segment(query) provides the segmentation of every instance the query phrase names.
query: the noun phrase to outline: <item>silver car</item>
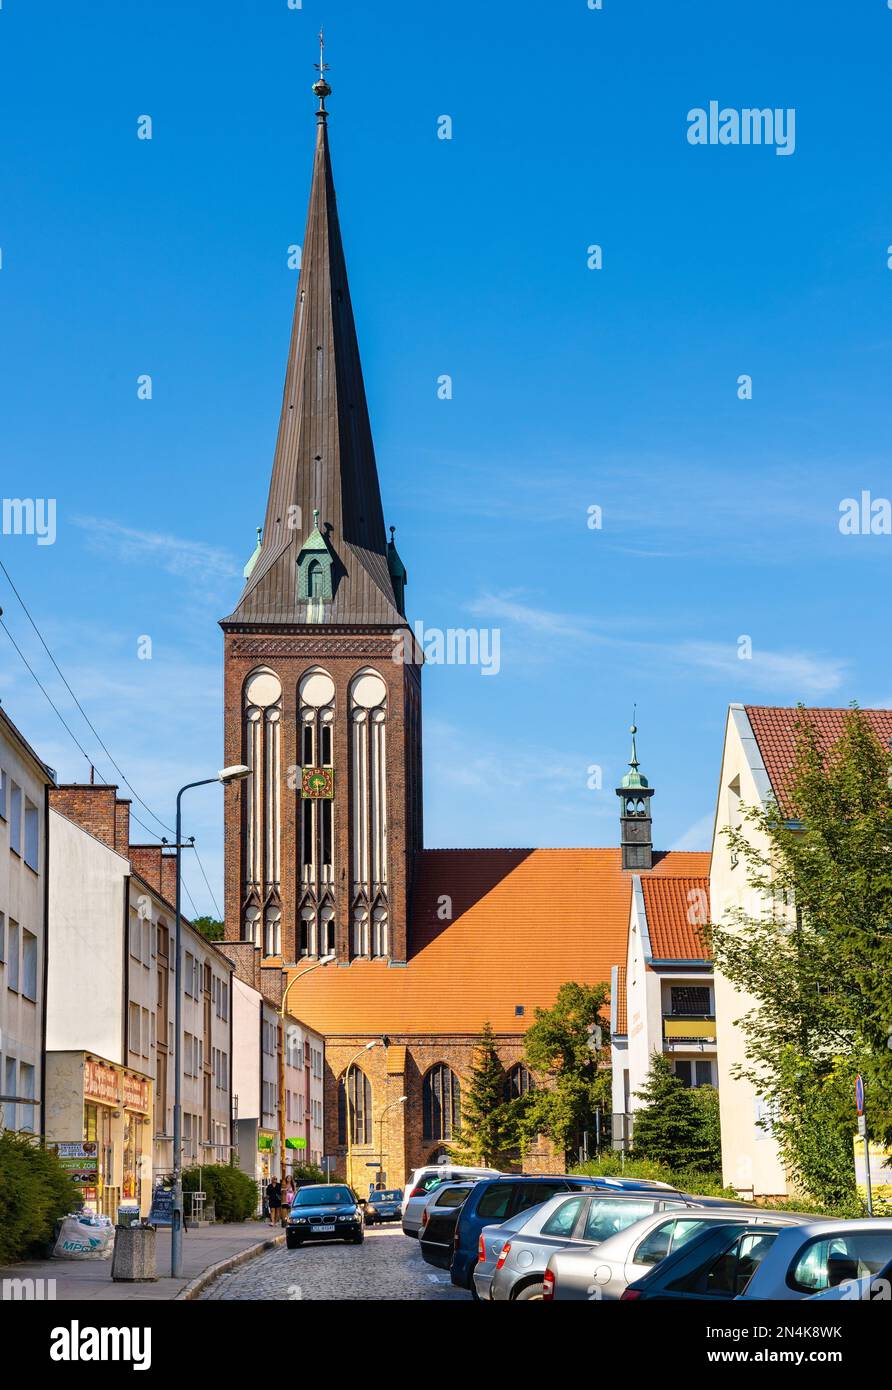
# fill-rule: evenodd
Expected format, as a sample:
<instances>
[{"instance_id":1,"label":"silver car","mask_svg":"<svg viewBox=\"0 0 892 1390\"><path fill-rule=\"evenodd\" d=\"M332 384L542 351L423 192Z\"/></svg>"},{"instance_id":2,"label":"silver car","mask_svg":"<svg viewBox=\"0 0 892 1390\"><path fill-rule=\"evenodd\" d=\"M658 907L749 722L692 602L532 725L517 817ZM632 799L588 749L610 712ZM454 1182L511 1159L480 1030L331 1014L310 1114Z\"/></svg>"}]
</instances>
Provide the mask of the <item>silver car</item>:
<instances>
[{"instance_id":1,"label":"silver car","mask_svg":"<svg viewBox=\"0 0 892 1390\"><path fill-rule=\"evenodd\" d=\"M492 1279L498 1258L507 1239L529 1222L533 1213L531 1209L524 1209L509 1220L499 1225L490 1225L483 1228L478 1239L478 1259L473 1271L474 1292L476 1299L489 1300Z\"/></svg>"},{"instance_id":2,"label":"silver car","mask_svg":"<svg viewBox=\"0 0 892 1390\"><path fill-rule=\"evenodd\" d=\"M687 1208L690 1199L676 1194L663 1196L660 1192L605 1193L601 1190L559 1194L524 1215L528 1218L518 1230L508 1235L498 1256L489 1291L490 1299L496 1301L522 1301L537 1300L543 1298L543 1279L550 1255L568 1245L596 1243L656 1212Z\"/></svg>"},{"instance_id":3,"label":"silver car","mask_svg":"<svg viewBox=\"0 0 892 1390\"><path fill-rule=\"evenodd\" d=\"M545 1300L566 1301L611 1301L620 1299L627 1286L647 1273L651 1268L704 1230L708 1225L799 1224L806 1222L809 1217L749 1209L743 1212L737 1206L728 1208L690 1209L684 1212L659 1212L640 1220L596 1246L558 1249L549 1257L544 1280Z\"/></svg>"}]
</instances>

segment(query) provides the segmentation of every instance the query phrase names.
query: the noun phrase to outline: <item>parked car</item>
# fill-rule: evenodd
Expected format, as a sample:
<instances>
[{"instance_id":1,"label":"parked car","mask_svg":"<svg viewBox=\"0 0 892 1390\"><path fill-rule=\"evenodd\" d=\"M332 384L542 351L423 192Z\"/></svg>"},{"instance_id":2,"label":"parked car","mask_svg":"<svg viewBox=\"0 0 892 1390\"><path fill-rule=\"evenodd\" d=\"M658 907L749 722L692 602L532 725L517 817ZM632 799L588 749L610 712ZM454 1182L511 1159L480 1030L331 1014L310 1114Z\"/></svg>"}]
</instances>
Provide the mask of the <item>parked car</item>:
<instances>
[{"instance_id":1,"label":"parked car","mask_svg":"<svg viewBox=\"0 0 892 1390\"><path fill-rule=\"evenodd\" d=\"M475 1297L481 1300L489 1300L491 1282L499 1256L506 1240L510 1238L513 1232L523 1227L530 1218L530 1210L524 1210L500 1225L483 1227L478 1240L478 1258L474 1268L473 1281Z\"/></svg>"},{"instance_id":2,"label":"parked car","mask_svg":"<svg viewBox=\"0 0 892 1390\"><path fill-rule=\"evenodd\" d=\"M402 1189L391 1190L374 1190L370 1192L365 1208L365 1225L371 1225L378 1223L401 1220Z\"/></svg>"},{"instance_id":3,"label":"parked car","mask_svg":"<svg viewBox=\"0 0 892 1390\"><path fill-rule=\"evenodd\" d=\"M582 1246L588 1253L630 1227L637 1227L643 1219L688 1207L700 1210L695 1197L671 1192L619 1192L598 1188L595 1192L556 1197L532 1213L528 1222L512 1237L506 1240L498 1259L490 1290L490 1298L496 1301L540 1299L544 1297L544 1279L550 1256L569 1246Z\"/></svg>"},{"instance_id":4,"label":"parked car","mask_svg":"<svg viewBox=\"0 0 892 1390\"><path fill-rule=\"evenodd\" d=\"M712 1225L799 1224L809 1221L809 1217L765 1212L743 1211L736 1205L724 1209L716 1207L692 1207L683 1212L661 1210L636 1222L597 1245L565 1246L550 1254L544 1276L543 1299L558 1301L618 1301L628 1285L648 1273L652 1268Z\"/></svg>"},{"instance_id":5,"label":"parked car","mask_svg":"<svg viewBox=\"0 0 892 1390\"><path fill-rule=\"evenodd\" d=\"M755 1224L704 1231L641 1278L631 1283L622 1295L623 1300L659 1299L742 1300L801 1300L852 1279L862 1279L882 1269L892 1257L892 1219L810 1221L788 1227Z\"/></svg>"},{"instance_id":6,"label":"parked car","mask_svg":"<svg viewBox=\"0 0 892 1390\"><path fill-rule=\"evenodd\" d=\"M421 1223L418 1237L422 1255L426 1262L440 1268L448 1269L451 1261L455 1223L458 1211L474 1186L474 1182L470 1180L440 1184L430 1195L421 1215Z\"/></svg>"},{"instance_id":7,"label":"parked car","mask_svg":"<svg viewBox=\"0 0 892 1390\"><path fill-rule=\"evenodd\" d=\"M292 1203L286 1224L286 1244L288 1249L295 1249L310 1240L340 1240L359 1245L364 1240L363 1217L364 1202L347 1184L314 1184L299 1188Z\"/></svg>"},{"instance_id":8,"label":"parked car","mask_svg":"<svg viewBox=\"0 0 892 1390\"><path fill-rule=\"evenodd\" d=\"M479 1236L485 1226L499 1224L560 1194L597 1188L610 1192L637 1191L672 1195L672 1189L640 1180L611 1179L608 1187L602 1178L573 1175L517 1175L480 1179L460 1209L454 1224L453 1253L449 1268L453 1284L471 1290L476 1298L473 1274L479 1255Z\"/></svg>"},{"instance_id":9,"label":"parked car","mask_svg":"<svg viewBox=\"0 0 892 1390\"><path fill-rule=\"evenodd\" d=\"M402 1228L405 1235L417 1238L419 1232L423 1208L430 1193L444 1181L479 1178L498 1175L498 1170L464 1167L460 1165L441 1164L422 1167L414 1170L404 1189L402 1204Z\"/></svg>"}]
</instances>

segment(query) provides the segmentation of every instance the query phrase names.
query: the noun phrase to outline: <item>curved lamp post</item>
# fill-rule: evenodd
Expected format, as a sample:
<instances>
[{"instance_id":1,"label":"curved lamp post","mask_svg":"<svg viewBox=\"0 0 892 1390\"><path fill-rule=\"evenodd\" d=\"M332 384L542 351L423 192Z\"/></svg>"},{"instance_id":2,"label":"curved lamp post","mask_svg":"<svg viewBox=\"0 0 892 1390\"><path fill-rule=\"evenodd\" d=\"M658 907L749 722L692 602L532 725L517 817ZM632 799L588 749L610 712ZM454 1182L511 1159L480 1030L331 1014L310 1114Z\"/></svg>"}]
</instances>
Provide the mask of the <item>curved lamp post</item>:
<instances>
[{"instance_id":1,"label":"curved lamp post","mask_svg":"<svg viewBox=\"0 0 892 1390\"><path fill-rule=\"evenodd\" d=\"M358 1050L348 1063L345 1074L345 1105L347 1136L347 1149L346 1178L348 1186L352 1186L352 1153L353 1113L351 1106L349 1086L350 1072L356 1061L366 1052L377 1046L387 1046L387 1038L383 1036L371 1040Z\"/></svg>"},{"instance_id":2,"label":"curved lamp post","mask_svg":"<svg viewBox=\"0 0 892 1390\"><path fill-rule=\"evenodd\" d=\"M176 800L176 874L175 929L175 1042L174 1057L175 1075L173 1145L174 1173L174 1199L171 1229L171 1277L179 1278L182 1274L183 1202L182 1173L182 983L181 851L182 847L181 818L181 804L184 793L194 788L219 782L225 785L243 780L252 775L251 769L244 765L232 765L221 770L216 776L187 784L179 790Z\"/></svg>"},{"instance_id":3,"label":"curved lamp post","mask_svg":"<svg viewBox=\"0 0 892 1390\"><path fill-rule=\"evenodd\" d=\"M389 1110L406 1103L408 1099L408 1095L403 1095L398 1098L386 1106L379 1117L378 1123L379 1127L379 1154L378 1181L382 1182L383 1164L383 1126L384 1120Z\"/></svg>"},{"instance_id":4,"label":"curved lamp post","mask_svg":"<svg viewBox=\"0 0 892 1390\"><path fill-rule=\"evenodd\" d=\"M321 958L293 977L286 985L279 1012L280 1048L279 1083L279 1132L281 1179L284 1188L286 1177L285 1167L286 1163L286 1132L285 1100L286 1088L285 1035L285 1015L288 996L293 985L313 971L334 961L337 957L332 953Z\"/></svg>"}]
</instances>

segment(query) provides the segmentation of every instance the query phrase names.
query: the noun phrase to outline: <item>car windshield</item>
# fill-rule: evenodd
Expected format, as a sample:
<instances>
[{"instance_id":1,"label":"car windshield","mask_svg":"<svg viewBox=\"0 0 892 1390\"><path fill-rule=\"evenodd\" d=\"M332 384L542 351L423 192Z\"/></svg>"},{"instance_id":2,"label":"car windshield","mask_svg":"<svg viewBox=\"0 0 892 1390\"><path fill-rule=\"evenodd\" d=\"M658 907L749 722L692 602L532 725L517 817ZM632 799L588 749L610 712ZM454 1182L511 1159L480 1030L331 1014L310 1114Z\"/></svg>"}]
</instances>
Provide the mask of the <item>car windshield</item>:
<instances>
[{"instance_id":1,"label":"car windshield","mask_svg":"<svg viewBox=\"0 0 892 1390\"><path fill-rule=\"evenodd\" d=\"M382 1202L391 1202L400 1201L402 1197L401 1191L395 1190L376 1191L371 1194L370 1200L375 1203Z\"/></svg>"},{"instance_id":2,"label":"car windshield","mask_svg":"<svg viewBox=\"0 0 892 1390\"><path fill-rule=\"evenodd\" d=\"M325 1187L313 1187L299 1189L294 1199L293 1206L311 1206L353 1204L354 1200L352 1193L346 1186L329 1186Z\"/></svg>"}]
</instances>

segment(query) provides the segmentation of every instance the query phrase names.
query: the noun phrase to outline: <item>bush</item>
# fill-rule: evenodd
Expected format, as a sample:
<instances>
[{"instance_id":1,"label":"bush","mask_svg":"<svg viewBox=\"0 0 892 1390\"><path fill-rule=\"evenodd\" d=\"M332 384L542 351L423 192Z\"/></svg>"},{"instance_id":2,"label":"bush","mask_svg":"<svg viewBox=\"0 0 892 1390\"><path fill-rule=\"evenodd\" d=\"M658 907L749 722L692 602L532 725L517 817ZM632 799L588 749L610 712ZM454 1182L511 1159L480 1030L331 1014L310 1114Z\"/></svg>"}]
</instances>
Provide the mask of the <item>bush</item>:
<instances>
[{"instance_id":1,"label":"bush","mask_svg":"<svg viewBox=\"0 0 892 1390\"><path fill-rule=\"evenodd\" d=\"M81 1206L81 1192L66 1174L55 1152L35 1143L26 1136L4 1131L0 1133L0 1265L23 1259L31 1255L42 1255L53 1238L56 1221Z\"/></svg>"},{"instance_id":2,"label":"bush","mask_svg":"<svg viewBox=\"0 0 892 1390\"><path fill-rule=\"evenodd\" d=\"M200 1168L190 1168L183 1172L183 1192L203 1190L207 1196L207 1201L214 1204L216 1222L238 1222L248 1220L256 1214L258 1199L256 1182L240 1169L227 1165L210 1165Z\"/></svg>"},{"instance_id":3,"label":"bush","mask_svg":"<svg viewBox=\"0 0 892 1390\"><path fill-rule=\"evenodd\" d=\"M707 1196L723 1196L733 1200L737 1195L733 1188L723 1186L720 1171L704 1172L687 1167L672 1169L667 1165L653 1160L626 1157L624 1161L619 1151L611 1149L595 1159L573 1168L571 1172L592 1176L639 1178L667 1183L680 1190L694 1195Z\"/></svg>"},{"instance_id":4,"label":"bush","mask_svg":"<svg viewBox=\"0 0 892 1390\"><path fill-rule=\"evenodd\" d=\"M326 1182L326 1174L318 1166L310 1164L295 1165L290 1174L293 1178L296 1186L303 1184L317 1184Z\"/></svg>"}]
</instances>

